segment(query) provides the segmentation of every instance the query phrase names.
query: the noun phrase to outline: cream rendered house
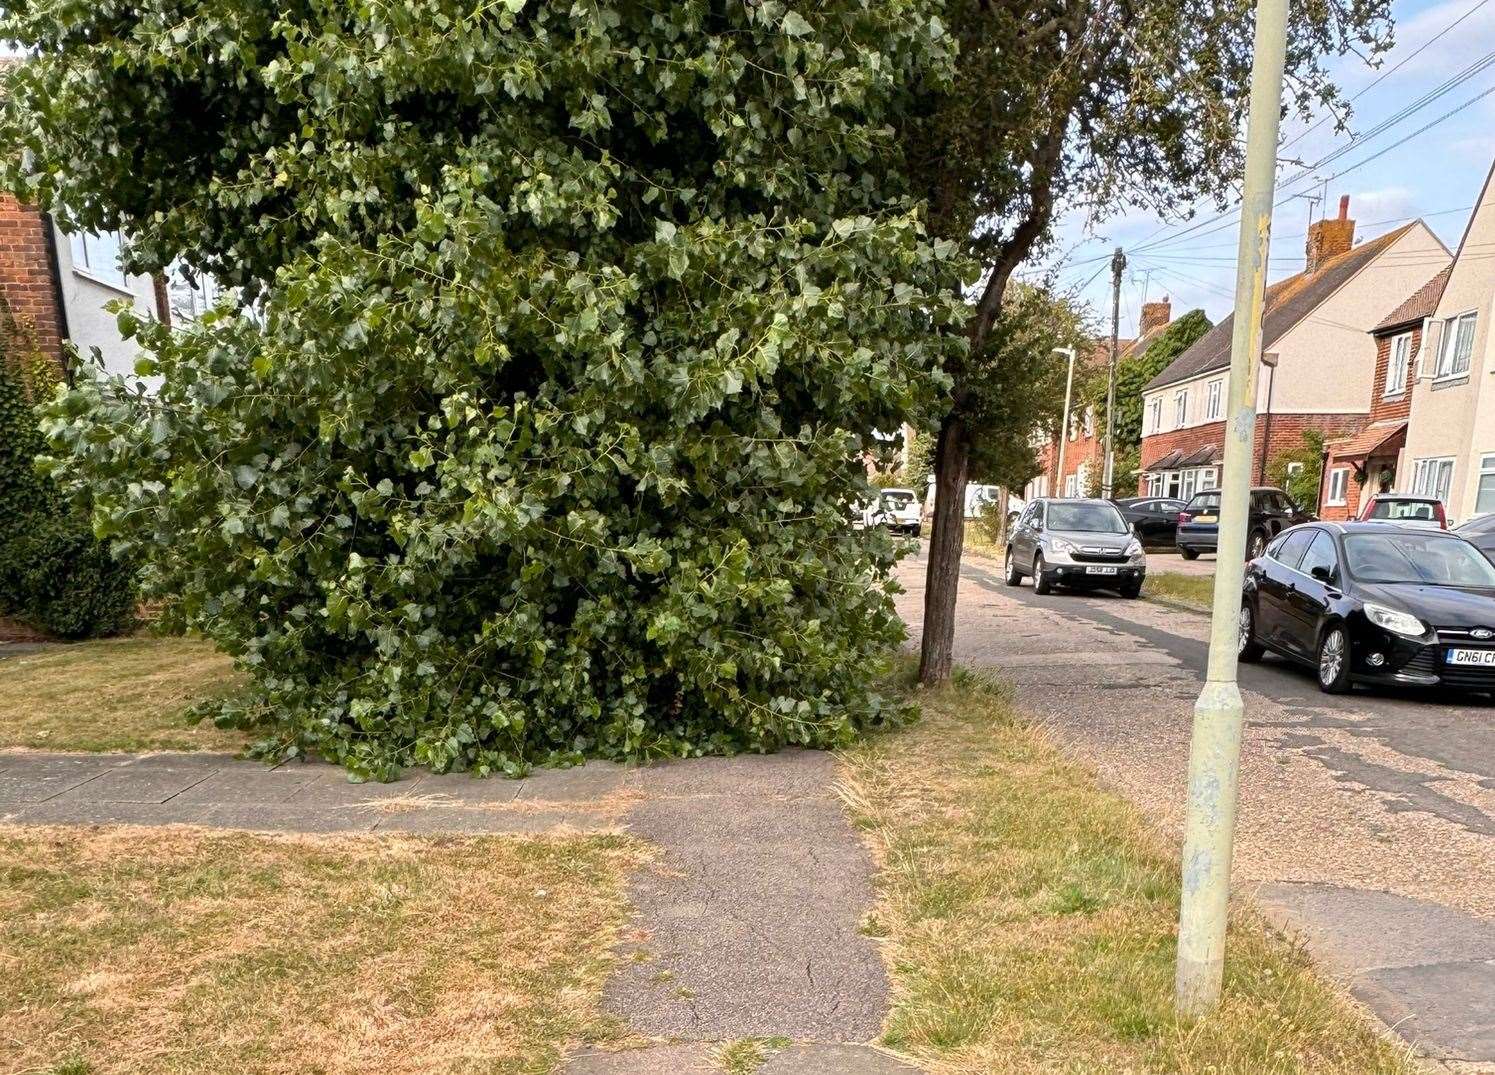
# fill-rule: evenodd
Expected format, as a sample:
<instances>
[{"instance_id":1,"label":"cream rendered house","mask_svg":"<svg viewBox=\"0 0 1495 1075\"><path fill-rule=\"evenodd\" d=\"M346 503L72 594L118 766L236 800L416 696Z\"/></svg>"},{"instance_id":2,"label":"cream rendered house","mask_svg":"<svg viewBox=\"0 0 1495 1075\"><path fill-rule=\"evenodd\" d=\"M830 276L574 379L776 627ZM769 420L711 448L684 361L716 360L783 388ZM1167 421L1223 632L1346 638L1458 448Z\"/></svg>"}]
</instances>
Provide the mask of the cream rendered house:
<instances>
[{"instance_id":1,"label":"cream rendered house","mask_svg":"<svg viewBox=\"0 0 1495 1075\"><path fill-rule=\"evenodd\" d=\"M1462 238L1448 280L1434 313L1423 326L1422 342L1414 367L1416 374L1406 441L1398 469L1398 484L1402 490L1436 495L1443 500L1451 521L1461 522L1477 515L1495 512L1495 336L1489 331L1495 310L1495 193L1489 174Z\"/></svg>"}]
</instances>

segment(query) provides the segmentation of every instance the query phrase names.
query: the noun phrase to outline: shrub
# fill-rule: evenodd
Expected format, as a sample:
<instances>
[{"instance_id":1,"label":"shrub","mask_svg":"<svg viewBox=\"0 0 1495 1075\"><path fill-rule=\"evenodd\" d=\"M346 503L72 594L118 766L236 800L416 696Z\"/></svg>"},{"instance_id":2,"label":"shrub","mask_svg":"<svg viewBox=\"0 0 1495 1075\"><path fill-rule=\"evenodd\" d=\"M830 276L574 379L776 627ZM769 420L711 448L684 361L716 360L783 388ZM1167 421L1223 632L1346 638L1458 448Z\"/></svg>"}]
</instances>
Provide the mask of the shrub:
<instances>
[{"instance_id":1,"label":"shrub","mask_svg":"<svg viewBox=\"0 0 1495 1075\"><path fill-rule=\"evenodd\" d=\"M52 482L36 474L33 460L42 445L30 397L22 383L38 381L23 369L11 369L0 352L0 610L60 637L74 640L117 633L132 622L136 599L130 567L114 560L106 547L93 537L86 515L65 504Z\"/></svg>"},{"instance_id":2,"label":"shrub","mask_svg":"<svg viewBox=\"0 0 1495 1075\"><path fill-rule=\"evenodd\" d=\"M491 773L594 756L638 758L838 744L905 711L879 696L871 672L903 631L890 599L893 544L882 531L851 531L846 506L870 495L861 453L927 408L964 319L954 244L930 242L901 179L890 121L914 83L943 76L952 48L930 2L782 4L456 3L285 5L239 0L198 8L184 34L180 0L145 0L128 6L20 7L0 29L36 55L12 78L0 138L29 149L12 180L81 227L125 227L134 269L157 269L177 258L244 288L256 311L223 309L177 332L121 315L162 387L143 397L117 379L84 379L49 411L56 474L94 497L94 526L139 555L147 595L164 600L163 621L208 635L253 674L248 710L274 715L277 752L316 751L361 775L385 778L407 763Z\"/></svg>"}]
</instances>

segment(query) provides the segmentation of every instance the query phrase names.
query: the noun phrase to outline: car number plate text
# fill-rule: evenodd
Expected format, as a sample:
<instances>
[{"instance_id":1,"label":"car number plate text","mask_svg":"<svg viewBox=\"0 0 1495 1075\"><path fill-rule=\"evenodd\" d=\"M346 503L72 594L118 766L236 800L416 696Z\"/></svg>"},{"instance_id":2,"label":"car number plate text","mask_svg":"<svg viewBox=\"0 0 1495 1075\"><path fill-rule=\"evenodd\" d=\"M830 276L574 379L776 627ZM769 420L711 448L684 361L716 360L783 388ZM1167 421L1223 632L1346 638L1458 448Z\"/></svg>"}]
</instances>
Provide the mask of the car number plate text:
<instances>
[{"instance_id":1,"label":"car number plate text","mask_svg":"<svg viewBox=\"0 0 1495 1075\"><path fill-rule=\"evenodd\" d=\"M1485 650L1457 649L1448 649L1446 655L1446 663L1453 665L1495 666L1495 649Z\"/></svg>"},{"instance_id":2,"label":"car number plate text","mask_svg":"<svg viewBox=\"0 0 1495 1075\"><path fill-rule=\"evenodd\" d=\"M1113 566L1087 566L1086 573L1093 575L1117 575L1117 568Z\"/></svg>"}]
</instances>

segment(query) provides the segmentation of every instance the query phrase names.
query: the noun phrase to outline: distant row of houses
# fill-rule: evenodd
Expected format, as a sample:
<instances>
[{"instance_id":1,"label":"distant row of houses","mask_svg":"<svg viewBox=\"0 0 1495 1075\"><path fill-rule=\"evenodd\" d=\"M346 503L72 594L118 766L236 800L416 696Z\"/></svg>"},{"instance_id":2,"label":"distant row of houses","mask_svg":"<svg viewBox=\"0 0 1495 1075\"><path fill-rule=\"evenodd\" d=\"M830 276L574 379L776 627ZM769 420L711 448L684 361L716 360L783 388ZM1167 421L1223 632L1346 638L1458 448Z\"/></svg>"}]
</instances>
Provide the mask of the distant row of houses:
<instances>
[{"instance_id":1,"label":"distant row of houses","mask_svg":"<svg viewBox=\"0 0 1495 1075\"><path fill-rule=\"evenodd\" d=\"M1303 446L1310 432L1325 442L1316 464L1320 471L1318 514L1325 519L1353 517L1369 493L1391 489L1439 496L1454 520L1495 511L1495 340L1488 328L1495 311L1495 192L1488 177L1456 251L1450 252L1421 219L1357 245L1347 197L1341 200L1337 217L1318 221L1308 229L1304 270L1269 287L1266 296L1252 479L1265 484L1272 461ZM1227 316L1143 387L1139 485L1115 494L1185 498L1219 485L1232 319ZM1077 407L1042 457L1042 471L1026 490L1029 495L1085 495L1102 464L1103 420ZM1123 355L1140 353L1170 322L1167 301L1144 306L1138 340L1122 342ZM1058 437L1066 437L1063 474L1058 471ZM1091 362L1104 363L1108 349L1099 347Z\"/></svg>"}]
</instances>

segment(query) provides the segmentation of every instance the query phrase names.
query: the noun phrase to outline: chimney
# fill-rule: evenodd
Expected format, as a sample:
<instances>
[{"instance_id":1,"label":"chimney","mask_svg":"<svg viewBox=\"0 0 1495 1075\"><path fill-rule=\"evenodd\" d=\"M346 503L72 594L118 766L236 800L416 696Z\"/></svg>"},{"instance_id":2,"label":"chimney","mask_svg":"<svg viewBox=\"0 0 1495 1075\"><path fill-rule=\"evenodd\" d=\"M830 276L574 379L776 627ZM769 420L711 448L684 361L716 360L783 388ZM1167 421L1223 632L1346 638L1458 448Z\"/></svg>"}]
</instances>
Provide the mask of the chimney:
<instances>
[{"instance_id":1,"label":"chimney","mask_svg":"<svg viewBox=\"0 0 1495 1075\"><path fill-rule=\"evenodd\" d=\"M1349 251L1354 245L1355 221L1348 218L1349 194L1340 198L1338 219L1322 219L1309 226L1305 249L1307 262L1305 272L1314 273L1329 259Z\"/></svg>"},{"instance_id":2,"label":"chimney","mask_svg":"<svg viewBox=\"0 0 1495 1075\"><path fill-rule=\"evenodd\" d=\"M1165 296L1163 300L1158 302L1144 303L1141 310L1141 315L1138 333L1139 338L1144 337L1154 330L1167 325L1171 320L1171 303L1169 297Z\"/></svg>"}]
</instances>

